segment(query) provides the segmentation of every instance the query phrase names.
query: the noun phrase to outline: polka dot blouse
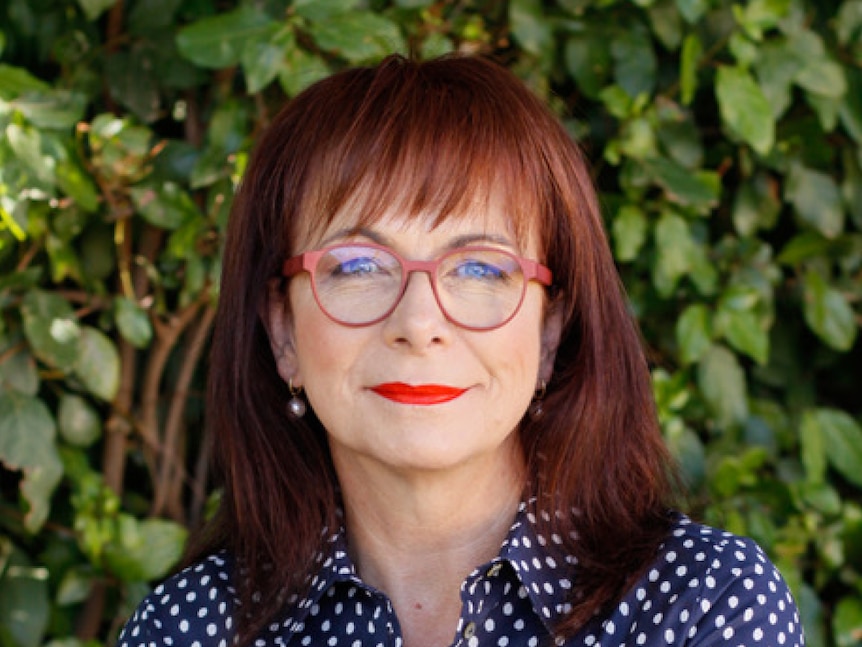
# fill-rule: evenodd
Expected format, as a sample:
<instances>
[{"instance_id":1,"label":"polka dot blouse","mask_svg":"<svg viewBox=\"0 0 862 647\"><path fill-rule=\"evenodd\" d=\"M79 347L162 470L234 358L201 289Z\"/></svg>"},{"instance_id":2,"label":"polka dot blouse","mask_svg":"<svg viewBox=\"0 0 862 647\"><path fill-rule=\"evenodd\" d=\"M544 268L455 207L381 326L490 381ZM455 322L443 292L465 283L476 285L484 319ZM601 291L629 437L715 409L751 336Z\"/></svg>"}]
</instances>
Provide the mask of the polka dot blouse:
<instances>
[{"instance_id":1,"label":"polka dot blouse","mask_svg":"<svg viewBox=\"0 0 862 647\"><path fill-rule=\"evenodd\" d=\"M697 524L680 514L651 567L611 612L596 617L569 640L555 640L556 645L615 647L649 645L802 647L804 640L798 611L783 578L755 542ZM574 558L556 561L545 548L560 538L540 536L533 517L523 504L497 558L475 569L461 585L462 616L453 630L452 646L512 647L550 645L550 626L570 609L565 601L572 584ZM399 622L386 595L362 582L347 554L343 531L332 537L330 555L325 557L306 598L290 600L283 614L260 633L253 647L317 646L340 647L402 646ZM226 553L218 553L186 569L157 587L141 604L120 635L119 647L227 647L232 644L234 593L231 583L232 561Z\"/></svg>"}]
</instances>

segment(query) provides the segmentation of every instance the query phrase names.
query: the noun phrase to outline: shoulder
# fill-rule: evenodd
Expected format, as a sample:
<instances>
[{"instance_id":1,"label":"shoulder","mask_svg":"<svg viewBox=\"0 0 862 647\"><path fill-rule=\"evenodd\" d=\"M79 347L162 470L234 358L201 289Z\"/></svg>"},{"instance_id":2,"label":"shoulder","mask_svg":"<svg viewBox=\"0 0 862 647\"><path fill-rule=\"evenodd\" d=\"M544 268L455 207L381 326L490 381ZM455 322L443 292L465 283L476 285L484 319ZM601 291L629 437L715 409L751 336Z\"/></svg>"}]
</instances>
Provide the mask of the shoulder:
<instances>
[{"instance_id":1,"label":"shoulder","mask_svg":"<svg viewBox=\"0 0 862 647\"><path fill-rule=\"evenodd\" d=\"M192 565L166 580L141 602L119 636L118 647L132 647L156 645L176 646L197 644L202 645L225 646L229 644L233 628L233 610L236 604L234 590L231 584L232 560L225 552L211 555Z\"/></svg>"},{"instance_id":2,"label":"shoulder","mask_svg":"<svg viewBox=\"0 0 862 647\"><path fill-rule=\"evenodd\" d=\"M765 553L753 540L693 522L685 516L679 515L655 561L633 592L641 609L648 611L654 622L658 618L678 637L685 635L692 645L722 644L732 640L734 644L804 645L798 610L786 582Z\"/></svg>"}]
</instances>

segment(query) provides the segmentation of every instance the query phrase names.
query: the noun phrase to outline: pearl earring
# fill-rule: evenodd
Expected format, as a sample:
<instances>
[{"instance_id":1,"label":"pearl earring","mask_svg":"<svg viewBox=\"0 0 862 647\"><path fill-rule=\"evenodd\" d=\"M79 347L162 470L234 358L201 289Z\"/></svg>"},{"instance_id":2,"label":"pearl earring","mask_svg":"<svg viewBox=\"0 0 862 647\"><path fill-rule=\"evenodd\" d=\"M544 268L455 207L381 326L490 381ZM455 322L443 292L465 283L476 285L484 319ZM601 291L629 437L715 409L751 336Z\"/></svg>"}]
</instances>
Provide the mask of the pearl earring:
<instances>
[{"instance_id":1,"label":"pearl earring","mask_svg":"<svg viewBox=\"0 0 862 647\"><path fill-rule=\"evenodd\" d=\"M292 417L299 418L303 417L307 410L306 402L299 396L302 391L302 387L294 387L292 383L292 379L289 379L288 384L288 389L291 396L287 404L287 408L289 413Z\"/></svg>"},{"instance_id":2,"label":"pearl earring","mask_svg":"<svg viewBox=\"0 0 862 647\"><path fill-rule=\"evenodd\" d=\"M543 407L543 399L545 395L547 384L544 379L540 379L537 386L533 399L528 409L528 415L534 420L541 418L544 412Z\"/></svg>"}]
</instances>

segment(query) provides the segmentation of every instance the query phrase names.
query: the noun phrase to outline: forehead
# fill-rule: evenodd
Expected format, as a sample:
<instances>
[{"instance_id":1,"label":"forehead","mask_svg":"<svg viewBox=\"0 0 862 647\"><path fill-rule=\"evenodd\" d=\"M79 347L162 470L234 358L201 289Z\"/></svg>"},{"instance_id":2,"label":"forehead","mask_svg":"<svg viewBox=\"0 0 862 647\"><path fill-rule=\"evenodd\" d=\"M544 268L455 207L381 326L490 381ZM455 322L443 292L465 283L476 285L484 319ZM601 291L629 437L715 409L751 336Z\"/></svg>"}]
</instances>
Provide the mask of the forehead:
<instances>
[{"instance_id":1,"label":"forehead","mask_svg":"<svg viewBox=\"0 0 862 647\"><path fill-rule=\"evenodd\" d=\"M305 226L297 233L294 253L323 246L357 234L370 233L384 244L408 243L417 251L434 252L433 248L470 243L499 243L521 253L536 254L536 225L515 217L502 190L480 193L457 209L444 214L427 209L417 211L410 209L409 196L374 212L359 195L351 199L331 217L318 219L305 217Z\"/></svg>"}]
</instances>

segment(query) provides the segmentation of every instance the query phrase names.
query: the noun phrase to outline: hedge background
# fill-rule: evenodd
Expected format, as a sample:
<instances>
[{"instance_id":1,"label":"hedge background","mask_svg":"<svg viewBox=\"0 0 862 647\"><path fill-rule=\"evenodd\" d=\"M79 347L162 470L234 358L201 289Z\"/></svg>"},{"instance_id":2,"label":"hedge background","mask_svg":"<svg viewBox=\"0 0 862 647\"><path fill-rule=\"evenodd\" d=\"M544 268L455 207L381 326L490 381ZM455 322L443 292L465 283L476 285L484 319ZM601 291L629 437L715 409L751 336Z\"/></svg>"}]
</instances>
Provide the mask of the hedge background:
<instances>
[{"instance_id":1,"label":"hedge background","mask_svg":"<svg viewBox=\"0 0 862 647\"><path fill-rule=\"evenodd\" d=\"M862 645L862 155L862 0L629 0L460 0L0 0L0 445L0 646L111 644L126 615L179 557L187 533L212 507L205 452L201 443L206 347L218 291L219 256L226 217L251 144L285 98L342 66L375 61L393 50L428 56L456 49L498 56L563 115L593 161L616 257L649 346L663 429L691 484L691 509L702 519L757 538L781 568L799 600L810 645Z\"/></svg>"}]
</instances>

